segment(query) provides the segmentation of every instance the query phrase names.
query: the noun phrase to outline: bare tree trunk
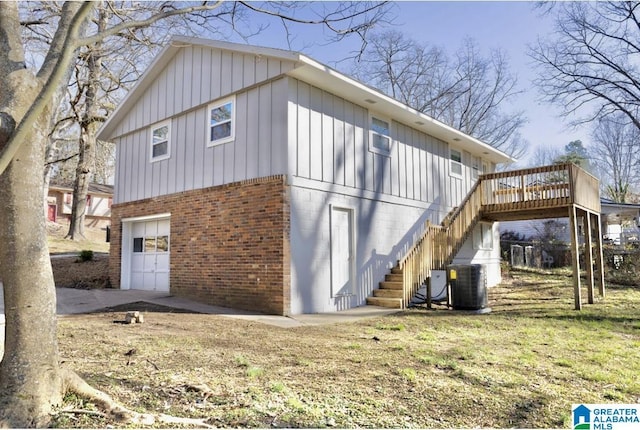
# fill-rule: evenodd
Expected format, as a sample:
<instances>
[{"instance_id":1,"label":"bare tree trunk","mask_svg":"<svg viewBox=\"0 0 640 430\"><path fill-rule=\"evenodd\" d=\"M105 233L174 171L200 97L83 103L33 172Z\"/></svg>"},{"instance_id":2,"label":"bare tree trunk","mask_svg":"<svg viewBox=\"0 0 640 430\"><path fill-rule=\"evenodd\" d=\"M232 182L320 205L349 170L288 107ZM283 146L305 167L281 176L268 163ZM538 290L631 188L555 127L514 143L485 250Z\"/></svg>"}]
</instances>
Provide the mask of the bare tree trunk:
<instances>
[{"instance_id":1,"label":"bare tree trunk","mask_svg":"<svg viewBox=\"0 0 640 430\"><path fill-rule=\"evenodd\" d=\"M95 136L92 140L87 130L83 129L80 137L79 146L79 156L78 165L76 169L76 176L74 182L73 199L69 230L65 238L73 240L78 240L85 237L84 232L85 219L87 206L87 199L92 163L95 156Z\"/></svg>"},{"instance_id":2,"label":"bare tree trunk","mask_svg":"<svg viewBox=\"0 0 640 430\"><path fill-rule=\"evenodd\" d=\"M61 404L64 389L57 344L56 295L54 281L49 257L43 203L44 150L52 114L51 104L44 103L30 126L23 135L18 131L45 82L26 68L21 41L17 4L0 2L0 111L14 123L0 134L0 151L10 147L10 138L19 139L20 144L0 178L0 279L2 279L6 320L4 354L0 366L0 427L30 427L47 425L53 405ZM71 4L67 9L73 17L81 4Z\"/></svg>"},{"instance_id":3,"label":"bare tree trunk","mask_svg":"<svg viewBox=\"0 0 640 430\"><path fill-rule=\"evenodd\" d=\"M48 220L48 194L51 178L52 169L53 165L47 163L51 159L55 149L53 141L48 143L45 153L45 163L43 173L43 194L42 192L44 207L44 213Z\"/></svg>"},{"instance_id":4,"label":"bare tree trunk","mask_svg":"<svg viewBox=\"0 0 640 430\"><path fill-rule=\"evenodd\" d=\"M5 351L0 367L0 422L15 427L39 427L47 424L52 405L61 404L63 391L62 380L59 370L59 360L57 344L56 297L53 276L49 259L42 205L43 149L42 145L23 145L9 167L0 178L0 237L0 272L3 282L6 320ZM38 134L47 129L48 122L40 121L40 126L36 128ZM32 136L32 140L46 139L46 136Z\"/></svg>"},{"instance_id":5,"label":"bare tree trunk","mask_svg":"<svg viewBox=\"0 0 640 430\"><path fill-rule=\"evenodd\" d=\"M90 48L89 58L87 62L88 76L86 87L86 93L85 108L80 125L81 129L79 144L79 157L74 184L72 209L69 230L66 237L72 240L77 240L84 237L85 218L87 209L87 200L89 185L96 158L96 146L97 142L96 135L100 125L97 121L99 114L100 104L98 98L98 90L102 74L102 42L98 42ZM107 10L101 5L98 9L99 13L98 22L98 34L106 29L109 16Z\"/></svg>"}]
</instances>

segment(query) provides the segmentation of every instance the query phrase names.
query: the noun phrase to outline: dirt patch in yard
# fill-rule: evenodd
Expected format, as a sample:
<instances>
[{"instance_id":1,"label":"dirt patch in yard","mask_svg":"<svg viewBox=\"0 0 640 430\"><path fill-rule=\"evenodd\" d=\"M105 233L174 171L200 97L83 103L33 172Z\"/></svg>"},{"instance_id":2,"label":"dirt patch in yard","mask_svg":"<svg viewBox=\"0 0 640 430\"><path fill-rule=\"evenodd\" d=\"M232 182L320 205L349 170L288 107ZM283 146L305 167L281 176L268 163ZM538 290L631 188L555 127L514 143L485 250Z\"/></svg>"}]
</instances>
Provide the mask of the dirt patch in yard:
<instances>
[{"instance_id":1,"label":"dirt patch in yard","mask_svg":"<svg viewBox=\"0 0 640 430\"><path fill-rule=\"evenodd\" d=\"M69 257L52 257L51 261L52 265L56 288L74 288L87 289L110 288L108 264L109 257L106 255L94 254L93 260L89 261L82 261L77 257L73 256Z\"/></svg>"},{"instance_id":2,"label":"dirt patch in yard","mask_svg":"<svg viewBox=\"0 0 640 430\"><path fill-rule=\"evenodd\" d=\"M139 302L134 302L105 308L97 310L91 313L123 312L135 311L157 313L184 313L199 314L199 312L186 309L177 308L143 301L137 301Z\"/></svg>"}]
</instances>

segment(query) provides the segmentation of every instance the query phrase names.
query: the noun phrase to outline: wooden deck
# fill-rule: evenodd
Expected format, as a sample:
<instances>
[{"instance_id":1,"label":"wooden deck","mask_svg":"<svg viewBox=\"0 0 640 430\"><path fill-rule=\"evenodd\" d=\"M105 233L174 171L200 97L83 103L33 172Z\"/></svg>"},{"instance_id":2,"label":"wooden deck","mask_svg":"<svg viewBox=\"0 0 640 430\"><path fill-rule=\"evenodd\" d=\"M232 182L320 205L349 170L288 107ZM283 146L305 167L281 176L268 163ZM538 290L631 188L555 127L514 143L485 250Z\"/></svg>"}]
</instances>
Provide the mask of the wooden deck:
<instances>
[{"instance_id":1,"label":"wooden deck","mask_svg":"<svg viewBox=\"0 0 640 430\"><path fill-rule=\"evenodd\" d=\"M592 213L600 213L599 180L573 164L556 165L511 171L483 175L480 180L482 198L481 215L483 219L494 221L502 221L568 217L570 208L575 206Z\"/></svg>"},{"instance_id":2,"label":"wooden deck","mask_svg":"<svg viewBox=\"0 0 640 430\"><path fill-rule=\"evenodd\" d=\"M380 288L392 291L374 292L374 296L367 300L372 304L382 305L386 301L394 307L405 307L423 283L427 284L427 305L430 306L430 279L432 270L443 270L453 259L479 220L495 221L521 220L568 217L571 231L573 275L576 309L582 308L578 230L578 224L581 220L585 237L584 258L587 273L588 303L594 303L594 287L597 282L600 295L604 298L604 282L602 252L602 235L600 227L600 201L599 180L572 163L549 166L494 173L482 175L462 203L449 214L440 225L427 224L422 235L388 276L394 276L394 289L382 284Z\"/></svg>"}]
</instances>

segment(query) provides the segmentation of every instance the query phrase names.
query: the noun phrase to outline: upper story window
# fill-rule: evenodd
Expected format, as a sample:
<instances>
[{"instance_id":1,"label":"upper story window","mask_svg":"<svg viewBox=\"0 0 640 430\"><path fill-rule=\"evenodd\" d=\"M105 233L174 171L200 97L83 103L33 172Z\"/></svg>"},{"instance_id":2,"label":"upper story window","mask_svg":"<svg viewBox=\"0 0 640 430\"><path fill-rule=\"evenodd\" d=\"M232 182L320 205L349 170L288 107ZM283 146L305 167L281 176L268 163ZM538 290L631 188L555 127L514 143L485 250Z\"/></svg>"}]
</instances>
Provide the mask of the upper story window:
<instances>
[{"instance_id":1,"label":"upper story window","mask_svg":"<svg viewBox=\"0 0 640 430\"><path fill-rule=\"evenodd\" d=\"M450 171L451 175L462 177L462 155L460 151L454 149L450 149Z\"/></svg>"},{"instance_id":2,"label":"upper story window","mask_svg":"<svg viewBox=\"0 0 640 430\"><path fill-rule=\"evenodd\" d=\"M392 140L391 138L390 121L373 116L371 116L370 128L369 151L388 156L390 155L391 149L391 144Z\"/></svg>"},{"instance_id":3,"label":"upper story window","mask_svg":"<svg viewBox=\"0 0 640 430\"><path fill-rule=\"evenodd\" d=\"M157 161L169 158L170 156L170 136L171 132L170 127L170 121L167 121L152 127L151 132L151 161Z\"/></svg>"},{"instance_id":4,"label":"upper story window","mask_svg":"<svg viewBox=\"0 0 640 430\"><path fill-rule=\"evenodd\" d=\"M235 98L231 98L208 105L208 118L209 118L207 135L209 136L208 146L212 146L228 142L233 141L235 137Z\"/></svg>"},{"instance_id":5,"label":"upper story window","mask_svg":"<svg viewBox=\"0 0 640 430\"><path fill-rule=\"evenodd\" d=\"M476 181L479 177L479 175L484 173L484 171L480 169L482 165L481 160L479 157L473 157L472 160L472 179Z\"/></svg>"}]
</instances>

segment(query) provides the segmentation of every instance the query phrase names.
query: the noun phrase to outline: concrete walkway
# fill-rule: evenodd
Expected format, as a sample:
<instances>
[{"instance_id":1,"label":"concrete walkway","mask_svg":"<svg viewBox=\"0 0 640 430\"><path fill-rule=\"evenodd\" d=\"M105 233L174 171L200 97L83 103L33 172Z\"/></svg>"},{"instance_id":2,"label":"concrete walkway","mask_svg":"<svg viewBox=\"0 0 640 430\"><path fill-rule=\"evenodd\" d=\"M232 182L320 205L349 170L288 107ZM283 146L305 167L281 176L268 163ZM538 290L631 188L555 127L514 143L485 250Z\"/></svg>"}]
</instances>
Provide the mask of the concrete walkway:
<instances>
[{"instance_id":1,"label":"concrete walkway","mask_svg":"<svg viewBox=\"0 0 640 430\"><path fill-rule=\"evenodd\" d=\"M56 288L57 298L57 313L62 316L67 315L88 313L109 307L142 301L179 309L189 310L200 313L218 315L226 317L258 322L282 328L288 328L349 322L396 313L399 309L391 309L373 306L366 306L333 313L306 314L289 317L263 314L203 304L190 300L169 296L165 293L136 290L99 289L89 290L62 288ZM3 356L4 348L5 320L2 287L0 282L0 360Z\"/></svg>"},{"instance_id":2,"label":"concrete walkway","mask_svg":"<svg viewBox=\"0 0 640 430\"><path fill-rule=\"evenodd\" d=\"M202 304L194 301L170 296L165 293L136 290L97 289L89 290L63 288L57 288L57 315L82 314L106 308L142 301L169 307L183 309L205 314L212 314L232 318L254 321L283 328L289 328L310 325L316 325L331 324L354 321L366 318L381 316L398 312L398 310L372 306L366 306L333 313L305 314L288 317L262 314L258 313ZM0 294L0 327L4 322L4 305L2 296Z\"/></svg>"}]
</instances>

